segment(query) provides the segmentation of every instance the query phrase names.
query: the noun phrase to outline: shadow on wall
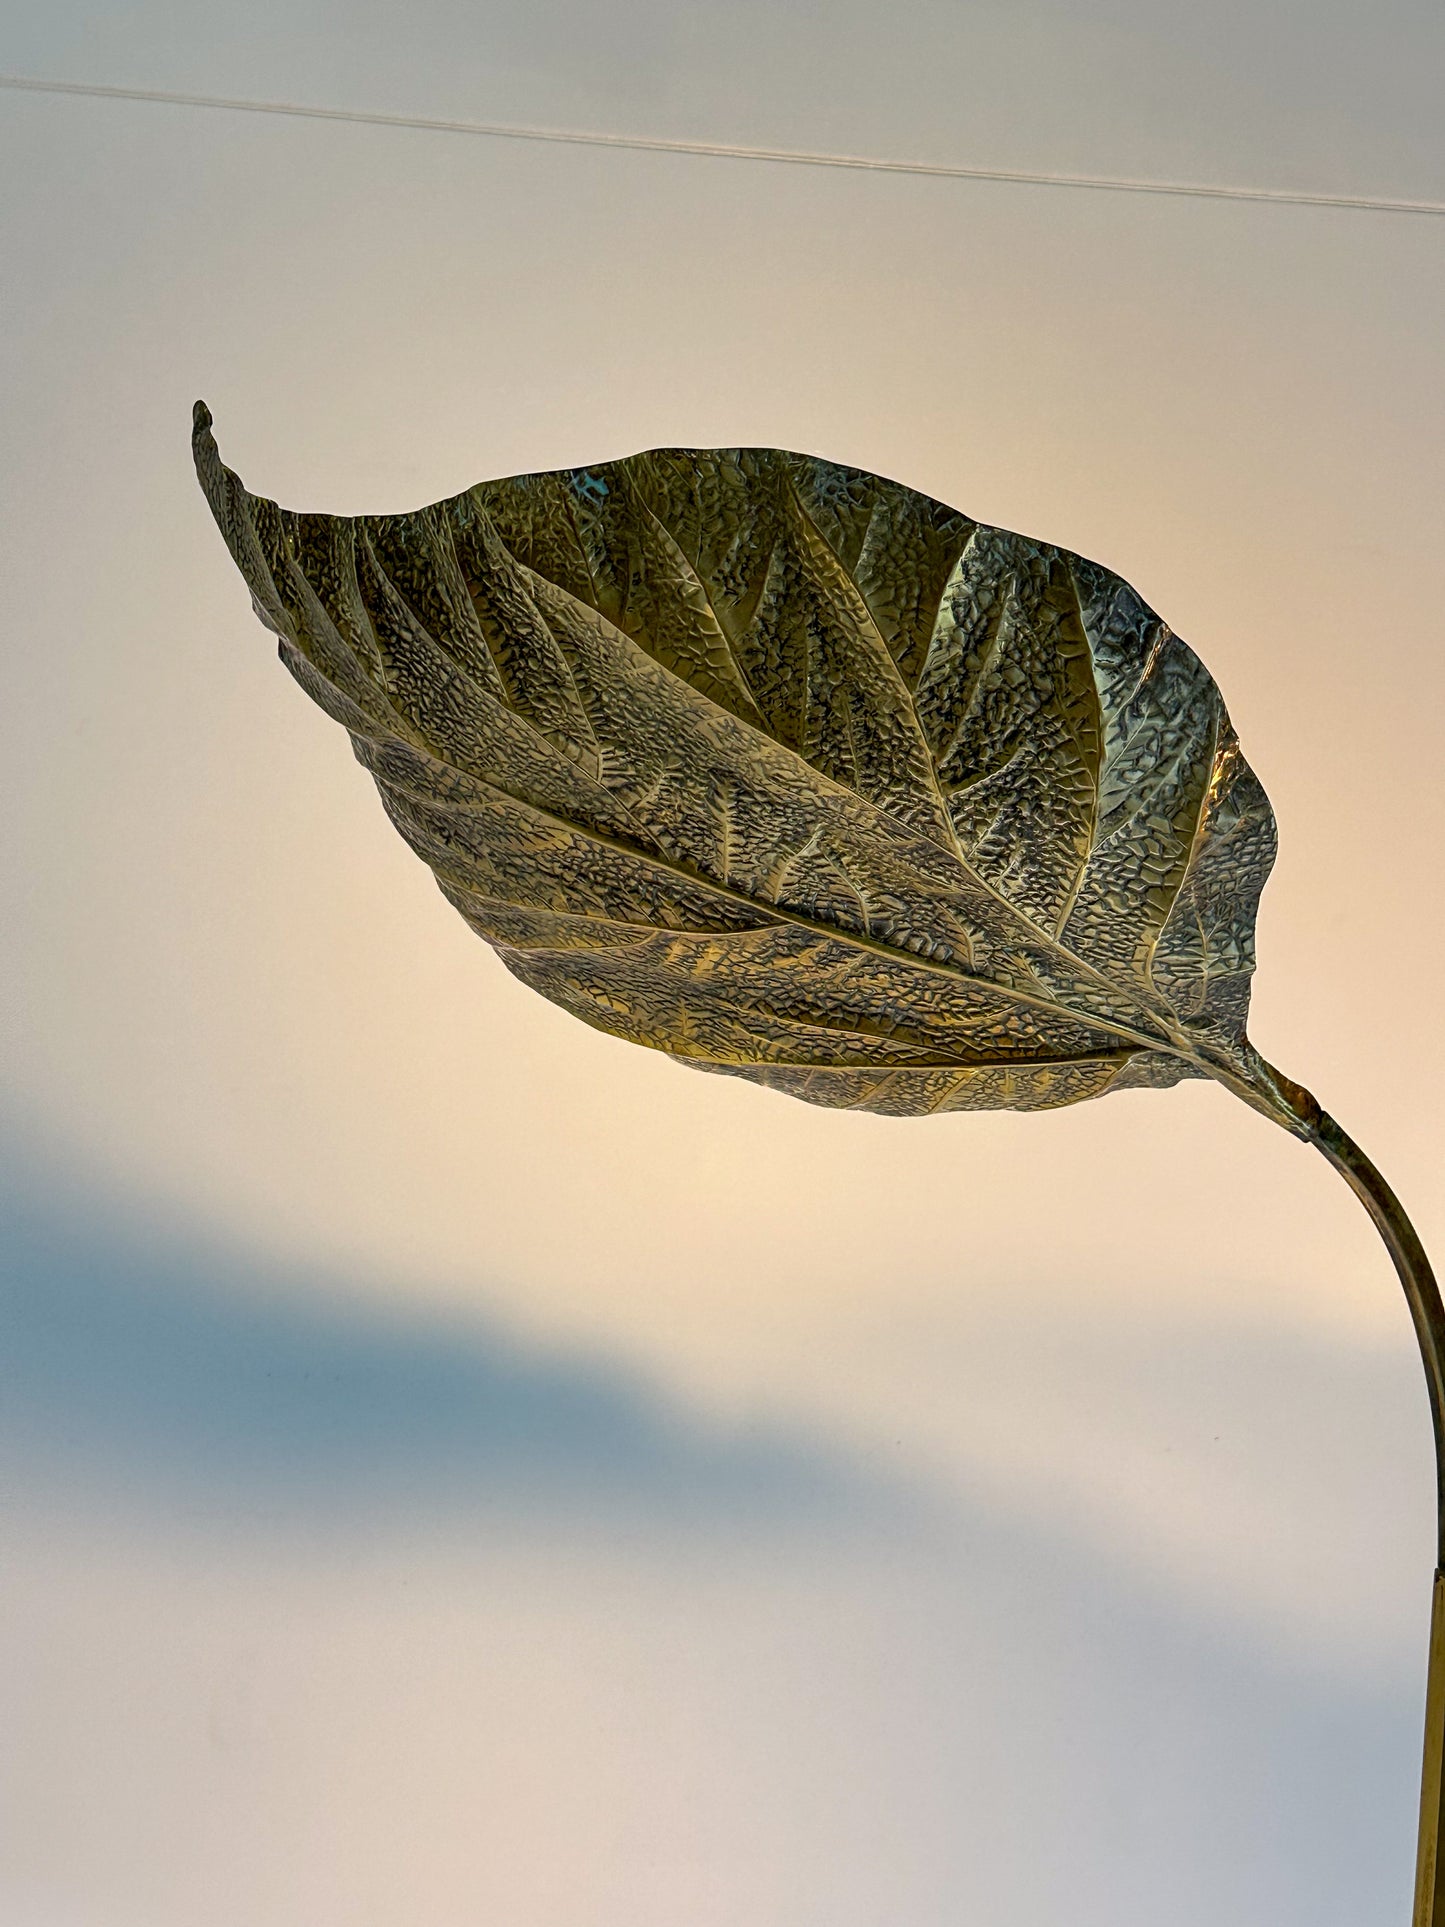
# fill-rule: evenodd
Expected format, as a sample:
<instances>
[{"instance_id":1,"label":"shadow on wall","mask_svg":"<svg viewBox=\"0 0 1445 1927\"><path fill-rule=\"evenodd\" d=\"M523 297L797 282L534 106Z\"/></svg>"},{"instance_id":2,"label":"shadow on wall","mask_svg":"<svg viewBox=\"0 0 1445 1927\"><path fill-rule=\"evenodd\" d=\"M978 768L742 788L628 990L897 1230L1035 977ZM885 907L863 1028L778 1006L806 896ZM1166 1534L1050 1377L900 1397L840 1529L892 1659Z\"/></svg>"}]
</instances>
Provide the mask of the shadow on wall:
<instances>
[{"instance_id":1,"label":"shadow on wall","mask_svg":"<svg viewBox=\"0 0 1445 1927\"><path fill-rule=\"evenodd\" d=\"M708 1426L635 1375L602 1360L526 1349L493 1323L400 1315L346 1300L333 1278L280 1271L142 1222L48 1173L8 1160L0 1198L0 1451L12 1487L35 1478L46 1491L83 1489L119 1505L249 1514L324 1531L329 1524L486 1512L518 1522L541 1510L549 1521L648 1522L682 1532L785 1527L903 1529L925 1509L925 1497L799 1435Z\"/></svg>"},{"instance_id":2,"label":"shadow on wall","mask_svg":"<svg viewBox=\"0 0 1445 1927\"><path fill-rule=\"evenodd\" d=\"M1300 1669L1177 1599L1167 1605L1098 1556L954 1495L952 1503L806 1435L709 1429L646 1384L598 1361L525 1351L493 1325L390 1316L345 1301L325 1277L274 1272L152 1226L22 1156L0 1188L0 1457L7 1507L32 1510L42 1549L66 1509L102 1537L118 1522L126 1562L175 1584L175 1525L215 1527L227 1589L257 1582L238 1606L252 1640L285 1601L264 1649L282 1680L298 1639L338 1705L374 1704L378 1674L347 1672L356 1625L389 1627L398 1584L430 1570L386 1543L388 1527L432 1524L479 1550L532 1533L561 1563L487 1562L485 1580L430 1579L464 1607L468 1658L445 1646L437 1701L459 1692L497 1632L499 1574L534 1600L550 1653L600 1654L590 1693L616 1692L615 1731L637 1724L617 1627L636 1623L665 1736L666 1681L693 1715L742 1735L716 1795L756 1773L809 1842L820 1786L858 1849L856 1863L820 1833L818 1865L854 1866L859 1892L839 1873L825 1917L860 1925L899 1903L909 1920L1066 1918L1082 1927L1164 1918L1340 1927L1389 1916L1407 1881L1418 1740L1417 1689ZM43 1614L56 1611L61 1673L88 1676L64 1641L80 1623L88 1656L116 1636L108 1589L85 1569L7 1649L23 1672ZM325 1585L287 1590L285 1562L251 1536L255 1526L305 1548L344 1552ZM170 1679L170 1640L199 1638L194 1572L145 1649L157 1681ZM647 1786L701 1770L687 1747L625 1756ZM127 1707L114 1742L130 1760L137 1744L132 1700L102 1693L95 1703ZM573 1734L565 1704L546 1701L564 1752ZM901 1858L866 1848L873 1838L925 1843ZM72 1801L68 1771L53 1765L55 1810ZM1051 1814L1052 1851L1039 1855L1037 1813ZM238 1537L264 1556L229 1565ZM55 1722L37 1714L31 1756ZM197 1768L174 1768L190 1798Z\"/></svg>"}]
</instances>

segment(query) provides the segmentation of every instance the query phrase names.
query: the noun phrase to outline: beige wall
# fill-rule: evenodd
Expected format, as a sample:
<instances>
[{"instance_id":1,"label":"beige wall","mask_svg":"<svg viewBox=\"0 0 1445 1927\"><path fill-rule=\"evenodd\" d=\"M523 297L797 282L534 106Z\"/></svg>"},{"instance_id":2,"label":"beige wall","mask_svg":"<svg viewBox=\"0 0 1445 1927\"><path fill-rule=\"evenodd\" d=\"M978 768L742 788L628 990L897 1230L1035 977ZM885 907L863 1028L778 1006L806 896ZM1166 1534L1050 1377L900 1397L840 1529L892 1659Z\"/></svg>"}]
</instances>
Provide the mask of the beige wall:
<instances>
[{"instance_id":1,"label":"beige wall","mask_svg":"<svg viewBox=\"0 0 1445 1927\"><path fill-rule=\"evenodd\" d=\"M392 835L343 741L279 672L190 479L185 431L198 394L246 483L299 508L410 507L482 478L672 443L773 442L860 463L1115 567L1194 645L1216 676L1279 815L1283 852L1261 916L1255 1041L1358 1134L1442 1250L1439 800L1442 222L771 168L12 95L0 101L7 301L5 894L10 1124L75 1183L301 1281L325 1272L356 1305L496 1327L637 1374L704 1424L767 1417L1071 1546L1259 1661L1400 1689L1391 1771L1413 1770L1413 1687L1431 1537L1427 1424L1396 1286L1362 1215L1320 1162L1213 1089L1127 1095L1053 1116L899 1123L821 1113L729 1080L702 1078L578 1026L507 978ZM1445 174L1426 84L1440 29L1425 12L1295 7L1268 26L1216 10L1071 16L916 8L895 14L647 16L418 15L410 42L367 14L345 30L310 16L240 42L163 12L24 31L29 72L1004 163L1440 196ZM109 1540L39 1483L26 1610L112 1588L115 1614L148 1624L173 1549L155 1523ZM615 1902L581 1904L595 1842L536 1810L534 1852L570 1867L526 1898L525 1864L500 1875L517 1926L676 1920L678 1889L629 1914L626 1883L651 1865L645 1825L614 1852ZM252 1920L412 1920L405 1876L368 1917L306 1894L322 1826ZM408 1731L423 1805L470 1755L402 1695L385 1713ZM361 1588L377 1642L442 1641L426 1695L453 1692L466 1641L388 1612L375 1576ZM324 1627L337 1599L277 1554L262 1623ZM798 1913L785 1828L745 1915L758 1927L853 1916ZM716 1588L687 1604L671 1583L638 1607L663 1644L730 1614ZM805 1851L851 1853L880 1895L891 1877L837 1800ZM422 1590L443 1620L486 1594L430 1552ZM314 1776L348 1676L333 1654L302 1748ZM747 1870L757 1816L730 1780L735 1818L705 1849ZM1104 1854L1099 1920L1157 1917ZM201 1602L185 1633L215 1657L244 1636ZM981 1841L995 1922L1009 1922L1008 1846ZM96 1684L68 1730L125 1749ZM576 1740L545 1694L533 1704L538 1761ZM510 1595L521 1626L547 1590L519 1554ZM932 1915L957 1920L967 1884L950 1862ZM838 1660L837 1722L872 1746ZM73 1918L110 1927L98 1872ZM1409 1871L1381 1860L1379 1919ZM1227 1767L1195 1805L1230 1810ZM1127 1752L1104 1711L1087 1745ZM757 1705L756 1749L788 1676ZM623 1771L599 1740L595 1777Z\"/></svg>"}]
</instances>

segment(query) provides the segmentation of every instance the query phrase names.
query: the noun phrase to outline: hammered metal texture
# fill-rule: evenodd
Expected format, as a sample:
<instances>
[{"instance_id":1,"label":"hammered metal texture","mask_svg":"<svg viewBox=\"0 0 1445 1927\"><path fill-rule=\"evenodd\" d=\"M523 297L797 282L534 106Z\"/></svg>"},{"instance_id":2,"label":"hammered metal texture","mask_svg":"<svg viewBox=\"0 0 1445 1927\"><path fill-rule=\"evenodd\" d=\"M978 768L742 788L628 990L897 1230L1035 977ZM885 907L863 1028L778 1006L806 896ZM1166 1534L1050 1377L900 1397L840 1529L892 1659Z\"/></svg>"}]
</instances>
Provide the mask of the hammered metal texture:
<instances>
[{"instance_id":1,"label":"hammered metal texture","mask_svg":"<svg viewBox=\"0 0 1445 1927\"><path fill-rule=\"evenodd\" d=\"M345 518L282 511L223 468L202 408L197 408L196 467L218 523L293 676L348 733L393 822L433 871L444 894L519 978L588 1023L701 1068L747 1077L815 1103L907 1115L966 1109L1040 1109L1198 1074L1258 1088L1260 1072L1244 1035L1257 901L1275 852L1273 816L1204 666L1122 579L1066 551L983 524L894 482L809 456L768 449L655 451L582 469L494 480L415 514Z\"/></svg>"}]
</instances>

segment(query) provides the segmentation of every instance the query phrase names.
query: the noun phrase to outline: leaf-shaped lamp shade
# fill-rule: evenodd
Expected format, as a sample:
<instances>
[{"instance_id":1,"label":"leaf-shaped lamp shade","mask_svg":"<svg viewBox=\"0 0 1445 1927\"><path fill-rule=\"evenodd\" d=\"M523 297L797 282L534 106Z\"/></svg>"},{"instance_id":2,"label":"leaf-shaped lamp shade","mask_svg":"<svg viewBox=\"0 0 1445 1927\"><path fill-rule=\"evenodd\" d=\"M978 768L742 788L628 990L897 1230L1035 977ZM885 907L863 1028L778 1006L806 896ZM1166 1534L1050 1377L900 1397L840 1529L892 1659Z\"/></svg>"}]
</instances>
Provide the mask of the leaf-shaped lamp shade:
<instances>
[{"instance_id":1,"label":"leaf-shaped lamp shade","mask_svg":"<svg viewBox=\"0 0 1445 1927\"><path fill-rule=\"evenodd\" d=\"M308 694L346 729L390 816L455 907L520 979L586 1022L704 1069L746 1077L818 1104L911 1116L956 1109L1046 1109L1125 1089L1208 1075L1329 1156L1369 1208L1401 1273L1420 1335L1439 1439L1445 1319L1424 1252L1383 1178L1311 1096L1263 1062L1245 1036L1257 903L1275 853L1275 821L1213 682L1197 658L1118 576L1063 549L988 526L897 483L821 459L771 449L658 450L590 467L490 481L414 514L346 518L283 511L224 468L200 403L193 448L206 498L286 666ZM1435 1795L1428 1758L1419 1880L1434 1919L1445 1674L1432 1668Z\"/></svg>"}]
</instances>

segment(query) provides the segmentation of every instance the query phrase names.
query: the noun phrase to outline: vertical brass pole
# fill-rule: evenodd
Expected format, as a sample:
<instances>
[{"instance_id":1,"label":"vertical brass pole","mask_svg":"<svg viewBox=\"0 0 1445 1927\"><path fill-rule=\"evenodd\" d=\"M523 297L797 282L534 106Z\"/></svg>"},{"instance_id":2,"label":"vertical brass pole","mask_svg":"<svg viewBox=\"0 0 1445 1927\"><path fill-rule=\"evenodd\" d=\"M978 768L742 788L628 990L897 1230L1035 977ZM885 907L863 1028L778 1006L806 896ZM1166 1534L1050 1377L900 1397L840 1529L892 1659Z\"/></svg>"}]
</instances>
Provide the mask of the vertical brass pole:
<instances>
[{"instance_id":1,"label":"vertical brass pole","mask_svg":"<svg viewBox=\"0 0 1445 1927\"><path fill-rule=\"evenodd\" d=\"M1423 1246L1395 1195L1375 1166L1332 1118L1322 1111L1310 1094L1273 1073L1305 1133L1358 1195L1384 1240L1403 1285L1417 1335L1428 1388L1436 1454L1437 1545L1426 1696L1426 1708L1413 1927L1445 1927L1445 1866L1440 1849L1445 1830L1445 1573L1445 1383L1445 1307Z\"/></svg>"},{"instance_id":2,"label":"vertical brass pole","mask_svg":"<svg viewBox=\"0 0 1445 1927\"><path fill-rule=\"evenodd\" d=\"M1445 1773L1441 1773L1445 1752L1445 1573L1436 1570L1431 1629L1413 1927L1445 1927L1445 1872L1439 1852L1442 1829L1442 1795L1445 1791Z\"/></svg>"}]
</instances>

